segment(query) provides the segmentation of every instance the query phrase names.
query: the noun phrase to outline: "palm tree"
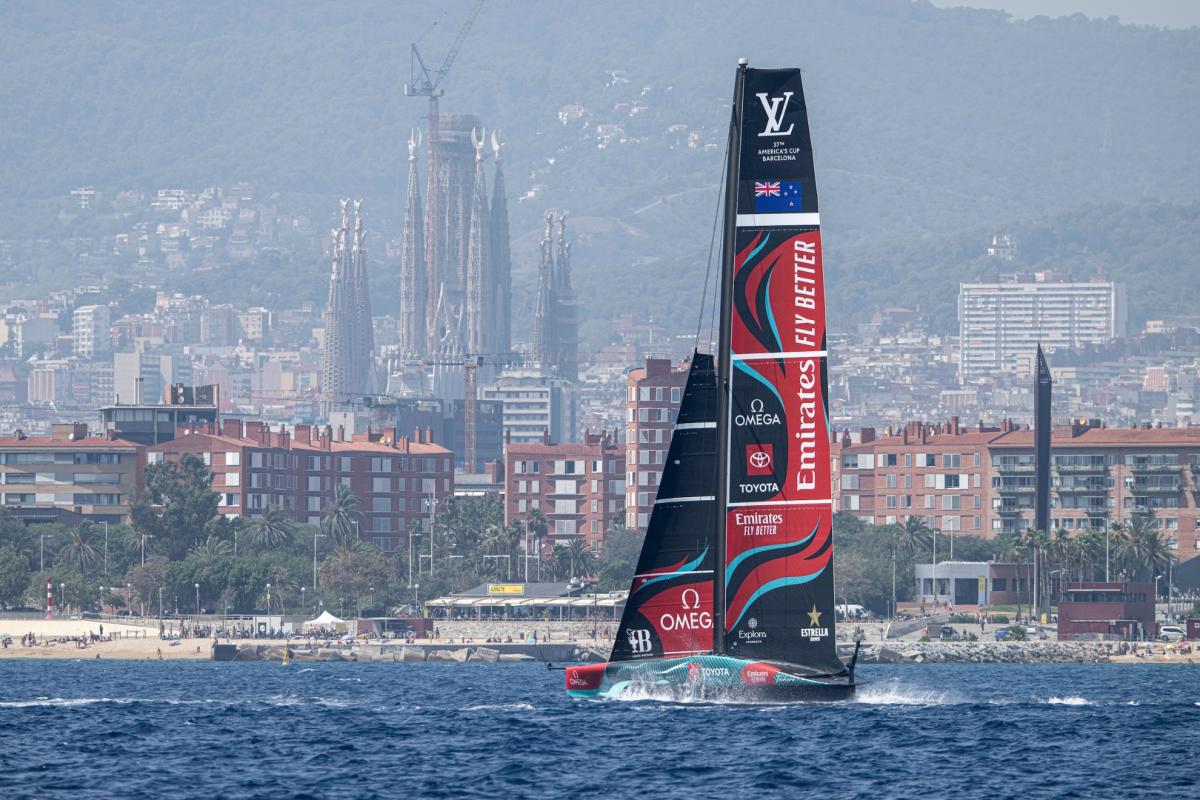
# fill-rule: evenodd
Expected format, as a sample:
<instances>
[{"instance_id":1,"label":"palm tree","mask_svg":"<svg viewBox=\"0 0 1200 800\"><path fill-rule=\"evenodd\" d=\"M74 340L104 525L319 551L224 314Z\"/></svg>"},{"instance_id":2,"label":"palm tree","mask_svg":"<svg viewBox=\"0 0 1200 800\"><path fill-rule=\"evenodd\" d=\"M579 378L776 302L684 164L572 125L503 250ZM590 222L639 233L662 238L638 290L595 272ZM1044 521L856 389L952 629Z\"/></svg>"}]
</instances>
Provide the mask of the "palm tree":
<instances>
[{"instance_id":1,"label":"palm tree","mask_svg":"<svg viewBox=\"0 0 1200 800\"><path fill-rule=\"evenodd\" d=\"M902 525L892 526L893 530L892 549L892 617L896 615L896 576L898 551L903 550L911 557L919 550L928 545L932 538L932 530L921 517L909 516ZM936 585L933 591L936 598Z\"/></svg>"},{"instance_id":2,"label":"palm tree","mask_svg":"<svg viewBox=\"0 0 1200 800\"><path fill-rule=\"evenodd\" d=\"M596 560L592 548L579 536L570 540L567 546L567 556L570 566L570 579L593 574Z\"/></svg>"},{"instance_id":3,"label":"palm tree","mask_svg":"<svg viewBox=\"0 0 1200 800\"><path fill-rule=\"evenodd\" d=\"M264 550L291 545L295 528L295 524L283 509L273 506L268 506L261 515L254 520L249 529L249 538L255 547Z\"/></svg>"},{"instance_id":4,"label":"palm tree","mask_svg":"<svg viewBox=\"0 0 1200 800\"><path fill-rule=\"evenodd\" d=\"M101 551L94 543L96 537L95 524L86 520L77 527L66 532L66 541L58 551L57 562L73 571L83 574L90 572L103 558Z\"/></svg>"},{"instance_id":5,"label":"palm tree","mask_svg":"<svg viewBox=\"0 0 1200 800\"><path fill-rule=\"evenodd\" d=\"M355 524L361 516L358 498L347 484L337 484L331 503L325 509L322 515L321 526L324 533L336 544L344 544L358 538L355 529Z\"/></svg>"},{"instance_id":6,"label":"palm tree","mask_svg":"<svg viewBox=\"0 0 1200 800\"><path fill-rule=\"evenodd\" d=\"M231 543L210 534L203 542L194 545L189 552L207 564L217 559L230 555L232 551Z\"/></svg>"}]
</instances>

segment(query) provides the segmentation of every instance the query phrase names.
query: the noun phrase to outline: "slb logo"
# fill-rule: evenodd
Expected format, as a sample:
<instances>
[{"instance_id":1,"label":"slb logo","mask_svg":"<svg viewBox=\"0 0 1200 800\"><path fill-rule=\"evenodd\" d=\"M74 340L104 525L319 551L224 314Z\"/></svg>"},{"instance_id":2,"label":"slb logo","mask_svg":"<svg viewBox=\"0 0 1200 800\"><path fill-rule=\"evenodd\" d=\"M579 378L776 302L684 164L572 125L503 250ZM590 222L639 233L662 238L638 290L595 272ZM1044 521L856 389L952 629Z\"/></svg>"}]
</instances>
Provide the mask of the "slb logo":
<instances>
[{"instance_id":1,"label":"slb logo","mask_svg":"<svg viewBox=\"0 0 1200 800\"><path fill-rule=\"evenodd\" d=\"M782 130L782 124L793 92L786 92L781 96L769 97L767 93L758 93L756 96L760 101L767 116L767 123L763 130L757 135L761 137L772 136L786 136L791 134L794 128L794 123L786 130Z\"/></svg>"},{"instance_id":2,"label":"slb logo","mask_svg":"<svg viewBox=\"0 0 1200 800\"><path fill-rule=\"evenodd\" d=\"M627 631L627 638L632 652L636 654L647 653L651 651L652 647L649 630L643 629L631 629Z\"/></svg>"},{"instance_id":3,"label":"slb logo","mask_svg":"<svg viewBox=\"0 0 1200 800\"><path fill-rule=\"evenodd\" d=\"M773 444L753 444L747 445L746 452L747 475L772 475Z\"/></svg>"}]
</instances>

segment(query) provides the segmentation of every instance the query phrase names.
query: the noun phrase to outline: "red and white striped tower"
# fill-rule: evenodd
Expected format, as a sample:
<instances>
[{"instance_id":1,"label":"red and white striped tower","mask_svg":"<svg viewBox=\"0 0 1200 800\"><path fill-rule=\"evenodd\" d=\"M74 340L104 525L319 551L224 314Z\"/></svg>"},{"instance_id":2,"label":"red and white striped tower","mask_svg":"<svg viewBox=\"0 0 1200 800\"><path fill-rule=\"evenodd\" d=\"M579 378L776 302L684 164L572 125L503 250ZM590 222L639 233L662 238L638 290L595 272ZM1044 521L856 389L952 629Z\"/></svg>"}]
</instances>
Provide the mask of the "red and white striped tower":
<instances>
[{"instance_id":1,"label":"red and white striped tower","mask_svg":"<svg viewBox=\"0 0 1200 800\"><path fill-rule=\"evenodd\" d=\"M47 579L47 584L46 618L48 620L52 619L53 599L53 584L51 579Z\"/></svg>"}]
</instances>

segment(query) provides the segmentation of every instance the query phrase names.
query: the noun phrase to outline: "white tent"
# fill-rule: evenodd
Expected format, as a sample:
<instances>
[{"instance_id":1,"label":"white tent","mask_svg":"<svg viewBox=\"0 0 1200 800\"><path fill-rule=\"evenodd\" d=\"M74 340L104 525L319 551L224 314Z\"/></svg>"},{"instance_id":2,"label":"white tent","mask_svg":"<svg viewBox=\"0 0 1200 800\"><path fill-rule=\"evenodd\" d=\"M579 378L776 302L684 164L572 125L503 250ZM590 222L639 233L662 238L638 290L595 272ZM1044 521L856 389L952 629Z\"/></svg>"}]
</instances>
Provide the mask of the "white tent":
<instances>
[{"instance_id":1,"label":"white tent","mask_svg":"<svg viewBox=\"0 0 1200 800\"><path fill-rule=\"evenodd\" d=\"M304 622L302 627L305 629L316 628L321 628L344 629L346 625L346 621L331 614L329 611L325 610L315 619Z\"/></svg>"}]
</instances>

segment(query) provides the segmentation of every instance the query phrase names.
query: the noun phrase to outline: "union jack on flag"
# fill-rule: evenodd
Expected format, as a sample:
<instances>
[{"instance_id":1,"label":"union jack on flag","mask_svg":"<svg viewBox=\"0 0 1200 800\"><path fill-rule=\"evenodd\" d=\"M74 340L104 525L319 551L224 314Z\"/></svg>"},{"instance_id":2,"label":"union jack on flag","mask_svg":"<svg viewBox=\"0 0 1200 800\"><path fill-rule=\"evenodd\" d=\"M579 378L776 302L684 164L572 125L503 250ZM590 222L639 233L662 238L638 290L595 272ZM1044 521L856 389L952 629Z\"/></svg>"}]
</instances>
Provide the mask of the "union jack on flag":
<instances>
[{"instance_id":1,"label":"union jack on flag","mask_svg":"<svg viewBox=\"0 0 1200 800\"><path fill-rule=\"evenodd\" d=\"M755 197L776 197L780 196L780 181L766 181L764 182L755 182L754 189Z\"/></svg>"}]
</instances>

